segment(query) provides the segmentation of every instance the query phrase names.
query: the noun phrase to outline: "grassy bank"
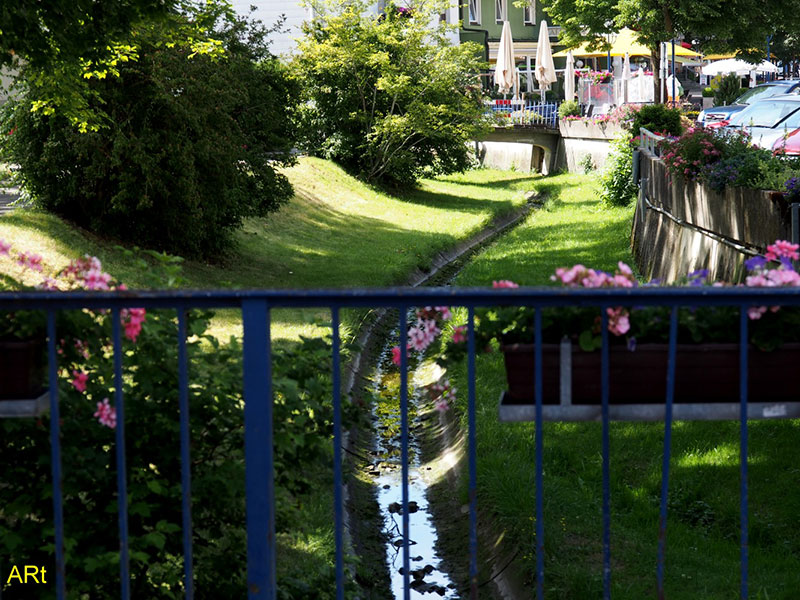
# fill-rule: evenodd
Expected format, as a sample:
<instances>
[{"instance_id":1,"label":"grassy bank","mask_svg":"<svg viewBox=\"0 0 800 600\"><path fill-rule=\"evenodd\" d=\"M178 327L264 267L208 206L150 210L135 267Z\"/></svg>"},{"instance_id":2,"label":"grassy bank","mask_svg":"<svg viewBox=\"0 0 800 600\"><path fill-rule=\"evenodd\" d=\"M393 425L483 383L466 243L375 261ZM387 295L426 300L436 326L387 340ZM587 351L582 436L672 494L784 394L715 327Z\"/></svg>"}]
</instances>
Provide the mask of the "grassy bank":
<instances>
[{"instance_id":1,"label":"grassy bank","mask_svg":"<svg viewBox=\"0 0 800 600\"><path fill-rule=\"evenodd\" d=\"M669 599L723 599L739 597L739 426L737 422L681 423L674 425L667 539L666 589ZM530 216L524 224L477 256L458 277L457 285L490 285L493 279L510 279L526 285L547 285L555 267L580 264L612 271L619 260L631 262L628 244L631 209L601 210L597 202L597 186L591 177L564 175L541 180L536 187L551 194L545 209ZM598 598L602 595L601 432L600 423L546 423L544 429L545 596L553 599ZM800 544L795 525L800 503L797 487L797 445L800 423L793 421L750 423L750 597L793 599L800 588ZM634 600L655 597L655 575L664 424L613 423L611 427L612 597ZM496 404L506 385L502 356L496 353L477 356L478 503L496 522L511 547L521 549L518 561L530 584L534 576L534 424L499 424ZM456 376L458 389L467 390L465 369Z\"/></svg>"},{"instance_id":2,"label":"grassy bank","mask_svg":"<svg viewBox=\"0 0 800 600\"><path fill-rule=\"evenodd\" d=\"M328 161L305 157L286 173L297 191L294 200L268 219L250 219L236 236L237 251L213 264L187 260L184 270L185 288L292 288L386 286L400 283L416 268L426 268L437 252L451 247L479 230L494 218L524 203L523 191L530 189L530 176L494 170L479 170L422 182L419 188L400 195L374 189L356 180ZM138 263L110 243L72 227L51 215L32 211L18 211L0 218L0 238L45 257L47 263L61 268L72 258L86 254L97 255L111 274L134 289L148 282ZM323 333L316 323L326 317L313 311L289 310L278 312L273 320L273 336L278 340ZM238 313L222 312L213 323L214 333L222 338L241 333Z\"/></svg>"}]
</instances>

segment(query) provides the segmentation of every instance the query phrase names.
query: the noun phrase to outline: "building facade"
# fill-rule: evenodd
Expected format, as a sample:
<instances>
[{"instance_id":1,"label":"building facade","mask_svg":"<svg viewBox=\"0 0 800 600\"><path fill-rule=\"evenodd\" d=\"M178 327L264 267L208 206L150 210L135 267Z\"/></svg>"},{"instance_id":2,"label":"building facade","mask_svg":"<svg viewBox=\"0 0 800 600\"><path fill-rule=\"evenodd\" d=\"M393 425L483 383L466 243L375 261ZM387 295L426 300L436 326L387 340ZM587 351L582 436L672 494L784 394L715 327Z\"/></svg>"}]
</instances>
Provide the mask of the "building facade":
<instances>
[{"instance_id":1,"label":"building facade","mask_svg":"<svg viewBox=\"0 0 800 600\"><path fill-rule=\"evenodd\" d=\"M540 0L532 0L524 7L514 6L514 0L454 0L446 12L438 17L451 24L460 24L460 29L452 34L452 43L471 41L483 45L485 58L492 65L496 60L505 15L510 23L516 56L521 75L523 90L531 90L536 87L531 74L534 67L537 43L541 21L546 17ZM256 6L253 16L269 26L285 16L283 31L273 35L272 51L279 56L288 57L296 50L296 41L302 34L302 24L313 17L313 10L304 6L299 0L233 0L233 6L239 14L248 14L251 6ZM384 10L388 0L377 0L369 7L369 12L378 15ZM551 26L549 30L551 44L557 45L559 27ZM397 4L413 5L413 0L396 0ZM562 67L557 58L556 67Z\"/></svg>"}]
</instances>

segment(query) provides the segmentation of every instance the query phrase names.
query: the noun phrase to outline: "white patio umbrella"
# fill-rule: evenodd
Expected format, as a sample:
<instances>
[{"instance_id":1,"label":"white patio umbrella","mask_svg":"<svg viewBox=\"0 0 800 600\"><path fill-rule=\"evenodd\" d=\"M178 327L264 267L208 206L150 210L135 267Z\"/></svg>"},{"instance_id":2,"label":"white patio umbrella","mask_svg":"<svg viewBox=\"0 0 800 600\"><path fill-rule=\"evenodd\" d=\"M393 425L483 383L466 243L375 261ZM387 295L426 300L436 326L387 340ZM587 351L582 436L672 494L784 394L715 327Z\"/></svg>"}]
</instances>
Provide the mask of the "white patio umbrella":
<instances>
[{"instance_id":1,"label":"white patio umbrella","mask_svg":"<svg viewBox=\"0 0 800 600\"><path fill-rule=\"evenodd\" d=\"M763 61L758 65L750 63L740 59L723 59L725 60L716 61L702 67L702 75L715 76L720 74L735 73L741 76L748 75L752 70L761 73L777 73L781 70L769 61Z\"/></svg>"},{"instance_id":2,"label":"white patio umbrella","mask_svg":"<svg viewBox=\"0 0 800 600\"><path fill-rule=\"evenodd\" d=\"M498 87L498 91L504 94L509 92L513 87L515 83L515 73L516 69L513 42L510 25L509 21L504 21L499 46L495 71L495 83Z\"/></svg>"},{"instance_id":3,"label":"white patio umbrella","mask_svg":"<svg viewBox=\"0 0 800 600\"><path fill-rule=\"evenodd\" d=\"M630 56L627 51L624 56L621 78L623 89L623 99L624 103L628 103L628 90L629 82L632 78L630 66Z\"/></svg>"},{"instance_id":4,"label":"white patio umbrella","mask_svg":"<svg viewBox=\"0 0 800 600\"><path fill-rule=\"evenodd\" d=\"M542 20L537 44L536 63L536 76L541 90L548 90L552 84L556 81L556 75L549 38L548 29L546 20Z\"/></svg>"},{"instance_id":5,"label":"white patio umbrella","mask_svg":"<svg viewBox=\"0 0 800 600\"><path fill-rule=\"evenodd\" d=\"M574 99L575 93L575 82L574 59L571 50L567 55L564 86L565 94L565 100L569 101Z\"/></svg>"}]
</instances>

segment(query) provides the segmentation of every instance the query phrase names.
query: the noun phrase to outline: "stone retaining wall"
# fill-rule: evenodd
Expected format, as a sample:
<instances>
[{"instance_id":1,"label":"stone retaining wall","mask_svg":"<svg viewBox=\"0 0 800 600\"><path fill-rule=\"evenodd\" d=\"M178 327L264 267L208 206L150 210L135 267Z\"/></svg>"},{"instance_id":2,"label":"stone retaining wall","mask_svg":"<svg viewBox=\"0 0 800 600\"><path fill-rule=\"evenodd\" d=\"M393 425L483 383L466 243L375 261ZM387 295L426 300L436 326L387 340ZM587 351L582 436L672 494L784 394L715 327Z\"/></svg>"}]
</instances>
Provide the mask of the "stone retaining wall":
<instances>
[{"instance_id":1,"label":"stone retaining wall","mask_svg":"<svg viewBox=\"0 0 800 600\"><path fill-rule=\"evenodd\" d=\"M681 221L706 229L729 238L754 245L763 249L777 239L790 239L791 227L788 207L779 193L739 188L727 188L721 194L699 184L671 177L662 161L642 151L640 155L641 181L649 204L662 209ZM665 283L670 283L697 269L708 269L711 279L732 282L740 281L744 273L743 262L748 256L713 237L681 224L652 209L644 209L641 196L633 218L632 247L636 263L645 280L658 279Z\"/></svg>"},{"instance_id":2,"label":"stone retaining wall","mask_svg":"<svg viewBox=\"0 0 800 600\"><path fill-rule=\"evenodd\" d=\"M587 155L591 157L594 167L599 170L604 167L609 153L609 142L622 133L622 129L619 125L610 123L595 123L579 120L559 120L559 129L562 136L563 148L563 154L561 160L565 162L569 172L583 172L582 162Z\"/></svg>"}]
</instances>

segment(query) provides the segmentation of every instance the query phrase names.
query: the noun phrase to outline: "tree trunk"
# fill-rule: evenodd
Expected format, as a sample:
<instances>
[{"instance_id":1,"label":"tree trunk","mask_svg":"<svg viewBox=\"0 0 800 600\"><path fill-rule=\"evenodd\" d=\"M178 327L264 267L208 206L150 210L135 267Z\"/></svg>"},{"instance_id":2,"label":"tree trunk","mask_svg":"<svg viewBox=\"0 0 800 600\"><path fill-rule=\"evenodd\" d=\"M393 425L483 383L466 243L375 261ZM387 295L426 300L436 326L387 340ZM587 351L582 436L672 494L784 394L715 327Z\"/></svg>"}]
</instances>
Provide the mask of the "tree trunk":
<instances>
[{"instance_id":1,"label":"tree trunk","mask_svg":"<svg viewBox=\"0 0 800 600\"><path fill-rule=\"evenodd\" d=\"M659 104L660 98L660 85L661 81L660 76L661 52L661 43L656 43L655 45L650 47L651 55L653 64L652 65L654 88L654 102Z\"/></svg>"}]
</instances>

